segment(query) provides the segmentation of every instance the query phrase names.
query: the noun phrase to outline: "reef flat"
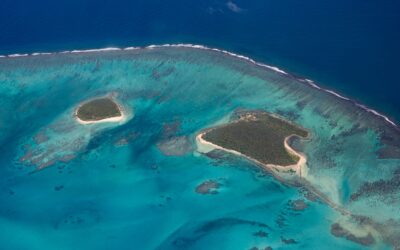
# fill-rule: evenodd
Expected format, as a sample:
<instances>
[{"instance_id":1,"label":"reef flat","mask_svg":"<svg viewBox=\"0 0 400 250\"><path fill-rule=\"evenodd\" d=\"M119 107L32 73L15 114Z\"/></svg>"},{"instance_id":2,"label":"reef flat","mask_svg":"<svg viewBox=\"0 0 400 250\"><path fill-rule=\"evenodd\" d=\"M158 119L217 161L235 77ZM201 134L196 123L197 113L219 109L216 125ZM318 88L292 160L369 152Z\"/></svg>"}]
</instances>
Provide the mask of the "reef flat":
<instances>
[{"instance_id":1,"label":"reef flat","mask_svg":"<svg viewBox=\"0 0 400 250\"><path fill-rule=\"evenodd\" d=\"M123 248L134 245L139 249L221 249L279 248L283 246L305 249L320 249L322 245L336 249L365 249L366 245L380 249L400 247L400 189L398 185L400 162L400 132L398 127L384 116L347 98L321 88L309 80L298 78L280 69L259 63L239 55L202 46L169 45L140 48L108 49L0 58L0 193L0 245L6 249L105 249L109 246ZM198 147L196 139L200 132L232 122L231 117L237 110L256 110L273 114L308 131L311 136L305 140L291 136L287 144L307 159L300 172L277 172L272 175L252 162L221 150L204 151ZM126 117L122 123L94 123L86 127L76 121L74 114L83 101L115 93Z\"/></svg>"}]
</instances>

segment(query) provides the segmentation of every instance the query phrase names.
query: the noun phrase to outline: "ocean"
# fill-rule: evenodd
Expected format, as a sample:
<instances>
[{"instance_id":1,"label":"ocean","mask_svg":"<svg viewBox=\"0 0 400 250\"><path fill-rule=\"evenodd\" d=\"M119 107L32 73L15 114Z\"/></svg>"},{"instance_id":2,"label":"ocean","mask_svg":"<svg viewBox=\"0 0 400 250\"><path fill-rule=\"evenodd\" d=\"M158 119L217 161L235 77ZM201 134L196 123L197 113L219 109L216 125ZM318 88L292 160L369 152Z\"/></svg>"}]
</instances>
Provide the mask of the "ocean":
<instances>
[{"instance_id":1,"label":"ocean","mask_svg":"<svg viewBox=\"0 0 400 250\"><path fill-rule=\"evenodd\" d=\"M0 2L0 8L4 14L0 16L0 54L10 54L17 53L110 47L143 46L153 44L176 43L186 43L201 44L227 50L248 56L267 64L274 65L315 81L322 85L373 108L395 120L400 121L399 81L396 74L400 55L400 14L400 2L393 0L380 1L368 0L345 1L341 0L328 2L313 0L300 2L295 0L273 1L232 1L206 0L202 1L120 0L113 1L75 0L60 2L45 0L35 1L5 0Z\"/></svg>"}]
</instances>

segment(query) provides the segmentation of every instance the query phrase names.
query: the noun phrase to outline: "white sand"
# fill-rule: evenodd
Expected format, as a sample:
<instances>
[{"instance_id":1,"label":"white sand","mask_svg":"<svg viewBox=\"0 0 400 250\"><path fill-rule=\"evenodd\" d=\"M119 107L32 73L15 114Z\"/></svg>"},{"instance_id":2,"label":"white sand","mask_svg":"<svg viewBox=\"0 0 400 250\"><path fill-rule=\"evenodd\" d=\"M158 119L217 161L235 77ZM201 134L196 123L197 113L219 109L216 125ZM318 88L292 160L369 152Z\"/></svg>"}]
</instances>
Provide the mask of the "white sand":
<instances>
[{"instance_id":1,"label":"white sand","mask_svg":"<svg viewBox=\"0 0 400 250\"><path fill-rule=\"evenodd\" d=\"M78 123L86 125L89 124L101 123L118 122L124 122L126 119L126 117L123 113L121 116L109 118L93 121L84 121L82 120L76 116L75 116Z\"/></svg>"}]
</instances>

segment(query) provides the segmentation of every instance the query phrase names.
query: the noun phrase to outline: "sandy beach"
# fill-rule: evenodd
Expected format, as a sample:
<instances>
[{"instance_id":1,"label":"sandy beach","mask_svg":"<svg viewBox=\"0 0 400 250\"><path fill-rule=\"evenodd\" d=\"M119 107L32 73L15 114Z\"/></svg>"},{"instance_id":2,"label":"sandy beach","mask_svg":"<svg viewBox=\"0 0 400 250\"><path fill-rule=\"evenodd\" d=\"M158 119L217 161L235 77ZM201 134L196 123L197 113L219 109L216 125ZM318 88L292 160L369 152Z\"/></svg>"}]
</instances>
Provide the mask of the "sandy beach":
<instances>
[{"instance_id":1,"label":"sandy beach","mask_svg":"<svg viewBox=\"0 0 400 250\"><path fill-rule=\"evenodd\" d=\"M123 113L121 116L117 117L108 118L99 120L97 121L84 121L80 119L75 115L75 118L78 123L85 125L99 123L103 123L118 122L122 122L126 120L126 117Z\"/></svg>"}]
</instances>

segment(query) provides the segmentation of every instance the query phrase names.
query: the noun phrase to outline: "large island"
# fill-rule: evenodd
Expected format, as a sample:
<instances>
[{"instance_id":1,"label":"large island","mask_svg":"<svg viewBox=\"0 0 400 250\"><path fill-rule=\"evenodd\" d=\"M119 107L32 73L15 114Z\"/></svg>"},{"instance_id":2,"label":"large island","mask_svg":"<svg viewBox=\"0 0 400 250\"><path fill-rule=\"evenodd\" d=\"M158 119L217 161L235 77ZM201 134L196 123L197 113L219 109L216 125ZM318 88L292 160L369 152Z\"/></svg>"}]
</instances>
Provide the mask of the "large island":
<instances>
[{"instance_id":1,"label":"large island","mask_svg":"<svg viewBox=\"0 0 400 250\"><path fill-rule=\"evenodd\" d=\"M197 138L200 143L222 150L236 154L241 155L262 165L276 170L293 171L301 173L301 167L305 162L305 157L290 147L288 141L293 136L298 136L304 138L308 137L308 132L304 129L297 126L281 118L269 113L260 111L237 112L237 117L233 122L220 126L209 129L199 134Z\"/></svg>"}]
</instances>

